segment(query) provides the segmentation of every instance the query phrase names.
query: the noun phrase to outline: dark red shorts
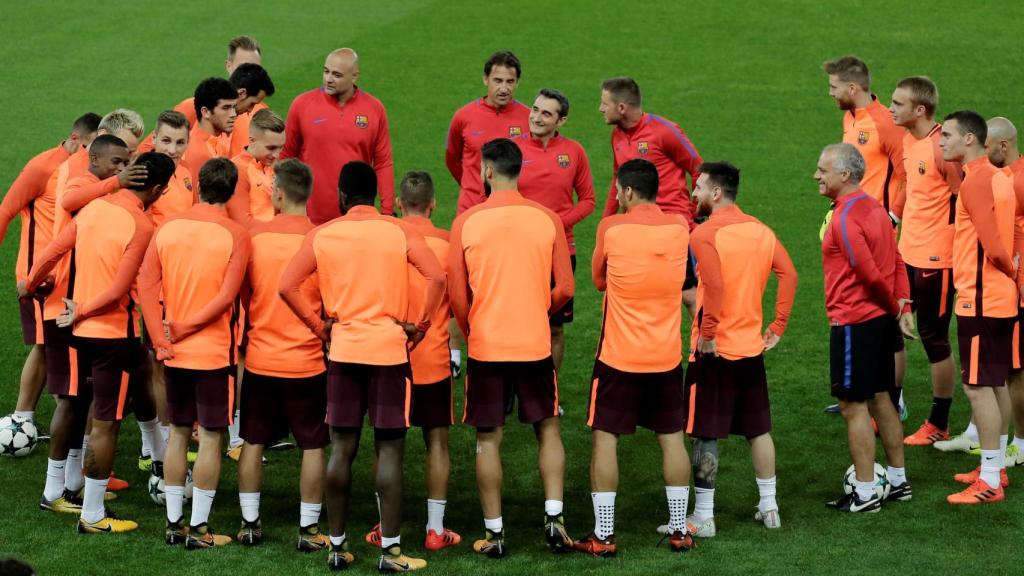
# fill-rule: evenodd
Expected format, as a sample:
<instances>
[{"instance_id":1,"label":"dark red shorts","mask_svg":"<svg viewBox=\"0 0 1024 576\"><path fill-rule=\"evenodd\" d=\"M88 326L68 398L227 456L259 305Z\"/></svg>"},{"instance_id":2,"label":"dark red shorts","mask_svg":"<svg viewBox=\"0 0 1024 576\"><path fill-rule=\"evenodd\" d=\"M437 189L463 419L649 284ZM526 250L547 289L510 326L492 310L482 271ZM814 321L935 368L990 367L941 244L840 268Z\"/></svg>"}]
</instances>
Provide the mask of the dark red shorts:
<instances>
[{"instance_id":1,"label":"dark red shorts","mask_svg":"<svg viewBox=\"0 0 1024 576\"><path fill-rule=\"evenodd\" d=\"M42 302L34 298L26 298L19 300L20 308L20 316L24 343L28 345L44 344Z\"/></svg>"},{"instance_id":2,"label":"dark red shorts","mask_svg":"<svg viewBox=\"0 0 1024 576\"><path fill-rule=\"evenodd\" d=\"M752 438L771 432L771 417L765 369L762 354L754 357L732 360L719 357L699 357L688 365L686 377L687 435L703 439L725 439L731 434Z\"/></svg>"},{"instance_id":3,"label":"dark red shorts","mask_svg":"<svg viewBox=\"0 0 1024 576\"><path fill-rule=\"evenodd\" d=\"M331 361L328 366L327 381L327 422L329 426L339 428L362 428L364 416L368 413L370 425L378 429L393 429L408 428L410 424L411 396L411 369L408 363L386 366L381 366L351 363L340 363Z\"/></svg>"},{"instance_id":4,"label":"dark red shorts","mask_svg":"<svg viewBox=\"0 0 1024 576\"><path fill-rule=\"evenodd\" d=\"M936 363L944 360L951 355L951 346L949 336L949 328L952 314L954 291L951 269L922 269L906 265L911 291L912 307L916 315L918 332L930 363Z\"/></svg>"},{"instance_id":5,"label":"dark red shorts","mask_svg":"<svg viewBox=\"0 0 1024 576\"><path fill-rule=\"evenodd\" d=\"M505 416L512 413L518 397L518 417L521 422L532 424L548 418L558 416L558 398L557 383L553 361L550 356L542 360L515 362L489 362L468 358L465 386L466 392L463 422L479 428L492 428L505 425Z\"/></svg>"},{"instance_id":6,"label":"dark red shorts","mask_svg":"<svg viewBox=\"0 0 1024 576\"><path fill-rule=\"evenodd\" d=\"M139 384L137 374L139 364L138 343L133 339L75 338L72 350L77 352L79 369L91 377L93 394L92 416L97 421L121 421L127 411L132 386Z\"/></svg>"},{"instance_id":7,"label":"dark red shorts","mask_svg":"<svg viewBox=\"0 0 1024 576\"><path fill-rule=\"evenodd\" d=\"M636 373L620 371L597 360L594 365L590 395L587 424L595 429L615 434L633 434L638 424L659 434L669 434L681 431L685 424L684 380L681 364L672 370L654 373Z\"/></svg>"},{"instance_id":8,"label":"dark red shorts","mask_svg":"<svg viewBox=\"0 0 1024 576\"><path fill-rule=\"evenodd\" d=\"M327 404L326 373L304 378L284 378L263 375L244 370L240 403L240 436L250 444L266 445L287 435L290 430L299 448L305 450L325 447L329 442L329 431L325 421Z\"/></svg>"},{"instance_id":9,"label":"dark red shorts","mask_svg":"<svg viewBox=\"0 0 1024 576\"><path fill-rule=\"evenodd\" d=\"M423 428L431 428L446 427L454 425L453 382L450 376L443 380L432 384L413 384L412 389L412 400L410 420L411 425Z\"/></svg>"},{"instance_id":10,"label":"dark red shorts","mask_svg":"<svg viewBox=\"0 0 1024 576\"><path fill-rule=\"evenodd\" d=\"M59 396L78 396L87 386L87 369L78 370L81 364L78 357L78 352L70 347L73 339L70 328L58 328L55 320L48 320L43 323L47 390L51 394Z\"/></svg>"},{"instance_id":11,"label":"dark red shorts","mask_svg":"<svg viewBox=\"0 0 1024 576\"><path fill-rule=\"evenodd\" d=\"M962 381L966 385L989 387L1003 387L1012 365L1014 329L1017 321L1016 317L1007 318L969 317L957 315L958 339Z\"/></svg>"},{"instance_id":12,"label":"dark red shorts","mask_svg":"<svg viewBox=\"0 0 1024 576\"><path fill-rule=\"evenodd\" d=\"M895 387L895 362L892 344L894 330L899 330L894 316L884 315L858 324L830 326L830 371L832 396L844 401L861 402L871 400L879 393L888 392Z\"/></svg>"},{"instance_id":13,"label":"dark red shorts","mask_svg":"<svg viewBox=\"0 0 1024 576\"><path fill-rule=\"evenodd\" d=\"M191 426L198 421L199 425L207 429L223 429L233 422L236 366L232 366L211 370L195 370L167 366L165 370L165 384L167 399L167 412L171 423L176 426Z\"/></svg>"}]
</instances>

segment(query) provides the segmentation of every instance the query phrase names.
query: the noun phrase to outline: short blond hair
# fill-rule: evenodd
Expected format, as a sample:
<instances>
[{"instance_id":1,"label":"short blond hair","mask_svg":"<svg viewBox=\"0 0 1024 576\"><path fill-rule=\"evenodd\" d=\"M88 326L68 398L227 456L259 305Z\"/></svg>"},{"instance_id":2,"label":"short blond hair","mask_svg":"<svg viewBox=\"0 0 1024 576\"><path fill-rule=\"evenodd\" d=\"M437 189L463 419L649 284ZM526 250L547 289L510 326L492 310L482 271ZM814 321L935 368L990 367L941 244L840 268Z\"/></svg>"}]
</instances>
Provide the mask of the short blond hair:
<instances>
[{"instance_id":1,"label":"short blond hair","mask_svg":"<svg viewBox=\"0 0 1024 576\"><path fill-rule=\"evenodd\" d=\"M870 90L870 74L866 63L858 57L852 55L848 55L834 60L826 61L822 66L823 70L828 74L837 76L841 82L850 82L859 85L862 89L866 91Z\"/></svg>"},{"instance_id":2,"label":"short blond hair","mask_svg":"<svg viewBox=\"0 0 1024 576\"><path fill-rule=\"evenodd\" d=\"M228 52L229 58L233 58L236 52L241 49L262 54L260 46L256 39L248 35L243 35L232 38L229 42L228 47Z\"/></svg>"},{"instance_id":3,"label":"short blond hair","mask_svg":"<svg viewBox=\"0 0 1024 576\"><path fill-rule=\"evenodd\" d=\"M141 138L144 133L144 121L140 114L132 110L120 108L109 113L101 119L97 130L103 130L110 134L113 134L119 131L126 130L130 132L137 138Z\"/></svg>"},{"instance_id":4,"label":"short blond hair","mask_svg":"<svg viewBox=\"0 0 1024 576\"><path fill-rule=\"evenodd\" d=\"M257 129L255 130L268 131L279 133L284 132L285 128L285 121L277 114L268 108L265 108L258 111L254 114L250 123L250 130Z\"/></svg>"}]
</instances>

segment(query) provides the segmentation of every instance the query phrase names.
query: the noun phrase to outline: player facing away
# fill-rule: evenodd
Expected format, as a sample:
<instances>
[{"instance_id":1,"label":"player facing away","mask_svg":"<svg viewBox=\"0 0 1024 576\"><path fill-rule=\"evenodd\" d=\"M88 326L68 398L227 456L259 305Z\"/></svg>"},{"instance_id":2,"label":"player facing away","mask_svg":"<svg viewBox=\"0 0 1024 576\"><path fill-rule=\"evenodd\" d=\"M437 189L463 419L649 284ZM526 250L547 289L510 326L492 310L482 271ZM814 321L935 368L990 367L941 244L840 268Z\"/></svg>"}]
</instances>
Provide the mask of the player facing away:
<instances>
[{"instance_id":1,"label":"player facing away","mask_svg":"<svg viewBox=\"0 0 1024 576\"><path fill-rule=\"evenodd\" d=\"M600 111L606 123L612 126L611 143L613 155L613 181L603 213L604 217L617 213L620 207L617 198L617 189L614 184L620 166L630 159L645 159L655 165L659 175L659 189L656 203L665 213L684 215L692 229L695 225L692 204L689 192L699 175L698 168L702 160L694 145L676 123L643 110L640 88L633 78L619 77L606 80L602 83ZM692 318L695 311L696 277L692 256L688 264L682 300ZM690 178L690 187L686 182L687 173Z\"/></svg>"},{"instance_id":2,"label":"player facing away","mask_svg":"<svg viewBox=\"0 0 1024 576\"><path fill-rule=\"evenodd\" d=\"M715 536L714 505L715 487L719 467L718 440L733 434L745 436L749 444L760 499L755 516L769 530L782 527L776 496L775 451L771 431L771 417L763 353L776 345L786 329L797 286L797 273L787 252L772 230L757 219L742 212L736 204L741 172L729 162L704 163L694 190L697 217L709 217L691 235L691 248L699 264L698 313L693 322L691 355L687 373L688 435L693 438L694 513L689 519L689 531L698 538ZM768 278L773 272L778 282L774 321L762 333L763 299Z\"/></svg>"},{"instance_id":3,"label":"player facing away","mask_svg":"<svg viewBox=\"0 0 1024 576\"><path fill-rule=\"evenodd\" d=\"M1020 155L1017 142L1017 131L1012 122L1002 117L994 117L987 122L986 152L991 163L997 167L1010 170L1014 178L1014 190L1017 203L1016 214L1017 225L1024 227L1024 156ZM1020 352L1023 348L1019 347L1007 384L1009 389L1014 436L1012 443L1006 446L1004 466L1009 467L1024 464L1024 370L1018 361L1024 357ZM1018 311L1018 326L1024 324L1024 307ZM1018 346L1022 343L1018 337Z\"/></svg>"},{"instance_id":4,"label":"player facing away","mask_svg":"<svg viewBox=\"0 0 1024 576\"><path fill-rule=\"evenodd\" d=\"M238 169L239 175L235 193L227 206L228 215L236 221L248 227L258 222L267 222L274 218L275 209L271 201L271 191L273 186L274 166L280 155L285 143L285 121L270 109L264 109L254 113L250 127L250 135L247 147L238 155L231 159Z\"/></svg>"},{"instance_id":5,"label":"player facing away","mask_svg":"<svg viewBox=\"0 0 1024 576\"><path fill-rule=\"evenodd\" d=\"M908 338L913 338L913 317L909 305L909 286L888 213L859 187L865 169L864 159L854 145L842 143L825 147L818 161L814 177L818 182L819 194L832 200L835 215L826 226L822 243L826 311L830 322L830 361L831 393L837 399L847 426L848 445L856 472L855 490L841 498L828 502L826 506L846 512L878 512L882 507L881 497L875 493L873 471L875 448L871 417L877 422L888 465L887 473L891 488L888 500L909 501L913 495L905 472L902 425L891 398L895 376L892 333L898 329Z\"/></svg>"},{"instance_id":6,"label":"player facing away","mask_svg":"<svg viewBox=\"0 0 1024 576\"><path fill-rule=\"evenodd\" d=\"M404 441L410 422L412 376L408 360L408 347L422 341L445 291L445 273L421 235L405 222L379 213L374 205L377 195L376 168L362 162L350 162L342 168L338 183L341 216L310 231L281 277L279 295L312 332L329 345L327 387L327 424L331 427L332 449L325 480L331 547L327 565L333 570L344 569L355 560L348 550L346 530L351 489L352 465L357 452L364 416L368 413L373 430L377 464L375 483L380 502L381 556L377 567L384 573L425 568L426 561L403 555L400 544ZM407 266L411 264L426 278L420 309L408 312L409 287ZM319 282L319 295L326 321L302 294L302 284L315 275Z\"/></svg>"},{"instance_id":7,"label":"player facing away","mask_svg":"<svg viewBox=\"0 0 1024 576\"><path fill-rule=\"evenodd\" d=\"M502 467L500 452L505 421L517 398L519 421L531 424L538 440L538 465L544 489L544 537L554 553L567 551L572 543L563 526L563 498L565 457L559 426L557 380L551 355L550 314L564 306L575 290L563 224L556 214L533 201L527 200L516 190L522 163L522 152L511 140L502 138L486 143L481 150L480 174L487 200L461 213L453 223L449 264L451 309L468 343L468 357L464 422L477 429L476 476L484 517L485 537L473 543L474 551L497 559L506 556L502 514Z\"/></svg>"},{"instance_id":8,"label":"player facing away","mask_svg":"<svg viewBox=\"0 0 1024 576\"><path fill-rule=\"evenodd\" d=\"M328 540L318 529L324 478L324 448L329 442L326 414L326 373L321 340L295 316L278 294L278 287L282 273L313 226L306 217L305 207L312 189L312 171L298 160L290 159L277 164L269 199L276 214L271 221L254 224L250 231L252 248L242 292L242 303L249 319L247 355L244 376L245 386L240 403L240 435L244 441L239 459L239 496L242 518L238 539L242 545L260 545L263 536L260 509L260 493L263 477L262 454L266 445L291 432L303 453L299 482L300 499L297 550L314 551L327 548ZM300 288L300 295L317 314L321 310L316 277L309 277ZM266 110L257 113L253 123L254 135L261 122L260 115Z\"/></svg>"},{"instance_id":9,"label":"player facing away","mask_svg":"<svg viewBox=\"0 0 1024 576\"><path fill-rule=\"evenodd\" d=\"M60 144L33 157L23 168L11 185L0 207L0 243L2 243L10 222L18 215L21 223L18 253L14 273L16 282L25 280L36 258L52 240L55 198L53 189L47 186L51 176L70 156L89 144L95 136L100 117L91 111L76 119L68 136ZM19 392L14 414L33 422L36 406L46 382L46 366L44 357L42 299L20 299L20 311L23 339L24 343L31 347L23 365L19 385Z\"/></svg>"},{"instance_id":10,"label":"player facing away","mask_svg":"<svg viewBox=\"0 0 1024 576\"><path fill-rule=\"evenodd\" d=\"M360 59L352 48L340 48L328 54L323 65L322 86L298 95L292 102L287 115L286 142L280 158L298 158L311 167L314 174L314 190L306 211L312 224L319 225L339 216L336 185L342 165L354 161L366 162L374 167L379 185L381 213L388 215L393 214L394 194L394 179L392 153L388 120L384 105L377 99L357 86L360 73Z\"/></svg>"},{"instance_id":11,"label":"player facing away","mask_svg":"<svg viewBox=\"0 0 1024 576\"><path fill-rule=\"evenodd\" d=\"M952 261L955 203L961 180L961 168L958 163L944 161L938 143L942 126L933 119L938 103L938 90L933 81L923 75L901 79L892 95L890 113L895 125L905 129L902 143L904 171L906 175L906 192L898 247L907 267L913 309L916 315L918 331L930 365L933 397L931 413L917 431L905 438L904 443L909 446L924 446L948 439L949 414L953 396L956 367L949 340L949 329L953 305Z\"/></svg>"},{"instance_id":12,"label":"player facing away","mask_svg":"<svg viewBox=\"0 0 1024 576\"><path fill-rule=\"evenodd\" d=\"M690 465L683 434L686 416L683 385L680 294L687 272L689 223L683 215L665 213L657 204L659 177L655 164L643 159L632 159L618 167L616 181L617 203L627 211L604 218L599 225L592 265L593 282L599 291L605 292L603 325L593 372L587 423L592 429L591 484L595 523L594 531L572 545L577 550L599 556L612 556L618 551L614 535L615 501L619 481L617 451L619 435L634 433L638 424L653 431L661 448L666 497L669 510L670 550L684 553L694 546L685 524L689 491Z\"/></svg>"},{"instance_id":13,"label":"player facing away","mask_svg":"<svg viewBox=\"0 0 1024 576\"><path fill-rule=\"evenodd\" d=\"M902 218L905 199L905 180L903 146L904 131L894 124L892 115L871 91L869 70L866 64L856 56L845 56L822 64L823 71L828 75L829 94L843 113L843 141L856 147L865 161L865 171L860 187L887 211L895 226ZM891 335L895 349L895 387L891 396L901 412L901 419L907 418L902 397L902 387L906 369L906 354L903 336L895 326ZM838 404L825 409L830 412L838 412Z\"/></svg>"},{"instance_id":14,"label":"player facing away","mask_svg":"<svg viewBox=\"0 0 1024 576\"><path fill-rule=\"evenodd\" d=\"M135 522L118 518L105 510L104 500L115 454L120 423L126 411L126 398L146 393L137 389L141 353L135 333L134 305L130 293L153 232L152 224L144 212L164 191L174 169L173 160L161 154L152 152L140 156L135 163L146 167L145 181L97 200L84 207L43 253L27 281L25 289L30 295L65 254L72 253L76 279L64 301L67 309L55 321L59 327L72 330L74 338L72 355L77 357L77 367L91 382L93 424L86 459L86 475L78 531L82 533L126 532L138 528ZM48 465L46 490L56 492L59 477Z\"/></svg>"},{"instance_id":15,"label":"player facing away","mask_svg":"<svg viewBox=\"0 0 1024 576\"><path fill-rule=\"evenodd\" d=\"M986 154L987 126L983 118L974 111L962 110L947 115L943 123L940 140L945 160L962 163L965 174L957 200L953 255L954 282L957 292L955 307L957 320L962 382L972 410L972 419L977 427L981 452L981 464L972 472L955 475L954 480L970 485L964 490L946 497L951 504L975 504L999 501L1005 499L1004 488L1008 483L1004 462L1010 411L1009 395L1005 383L1012 365L1014 332L1020 298L1019 281L1020 230L1016 223L1016 203L1012 175L993 166Z\"/></svg>"},{"instance_id":16,"label":"player facing away","mask_svg":"<svg viewBox=\"0 0 1024 576\"><path fill-rule=\"evenodd\" d=\"M523 152L523 169L518 180L518 189L525 198L539 203L557 214L564 226L573 272L576 268L576 249L573 237L573 227L589 215L595 208L594 190L588 156L579 143L558 133L568 120L569 100L561 92L551 89L542 89L534 100L529 117L529 133L513 139ZM573 298L565 306L551 315L551 346L556 372L560 369L564 355L565 337L564 325L573 321Z\"/></svg>"},{"instance_id":17,"label":"player facing away","mask_svg":"<svg viewBox=\"0 0 1024 576\"><path fill-rule=\"evenodd\" d=\"M170 545L182 543L191 550L228 544L231 538L214 533L207 523L218 483L221 463L221 435L233 419L235 385L234 306L249 258L250 244L246 230L227 217L224 206L234 192L238 172L229 160L215 157L201 167L199 179L199 203L166 221L154 234L140 271L139 289L144 319L157 359L164 362L168 417L172 426L164 463L166 514L165 542ZM193 470L193 497L190 521L185 525L182 507L187 468L186 455L194 421L199 423L199 451Z\"/></svg>"}]
</instances>

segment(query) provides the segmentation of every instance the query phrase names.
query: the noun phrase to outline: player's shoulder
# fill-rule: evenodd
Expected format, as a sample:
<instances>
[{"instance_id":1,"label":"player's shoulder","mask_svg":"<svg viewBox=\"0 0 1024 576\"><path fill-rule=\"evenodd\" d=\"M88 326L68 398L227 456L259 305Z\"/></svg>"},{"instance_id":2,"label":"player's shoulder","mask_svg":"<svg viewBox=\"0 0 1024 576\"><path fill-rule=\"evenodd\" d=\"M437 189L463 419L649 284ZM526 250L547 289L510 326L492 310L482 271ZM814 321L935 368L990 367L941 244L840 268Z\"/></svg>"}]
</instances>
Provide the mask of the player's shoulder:
<instances>
[{"instance_id":1,"label":"player's shoulder","mask_svg":"<svg viewBox=\"0 0 1024 576\"><path fill-rule=\"evenodd\" d=\"M377 98L370 93L362 89L358 89L357 93L361 105L382 111L385 109L384 104Z\"/></svg>"},{"instance_id":2,"label":"player's shoulder","mask_svg":"<svg viewBox=\"0 0 1024 576\"><path fill-rule=\"evenodd\" d=\"M531 111L531 107L527 105L520 101L514 99L509 105L511 112L521 114L529 114Z\"/></svg>"},{"instance_id":3,"label":"player's shoulder","mask_svg":"<svg viewBox=\"0 0 1024 576\"><path fill-rule=\"evenodd\" d=\"M469 117L479 110L482 99L479 97L468 102L457 109L453 115L453 121L464 121Z\"/></svg>"}]
</instances>

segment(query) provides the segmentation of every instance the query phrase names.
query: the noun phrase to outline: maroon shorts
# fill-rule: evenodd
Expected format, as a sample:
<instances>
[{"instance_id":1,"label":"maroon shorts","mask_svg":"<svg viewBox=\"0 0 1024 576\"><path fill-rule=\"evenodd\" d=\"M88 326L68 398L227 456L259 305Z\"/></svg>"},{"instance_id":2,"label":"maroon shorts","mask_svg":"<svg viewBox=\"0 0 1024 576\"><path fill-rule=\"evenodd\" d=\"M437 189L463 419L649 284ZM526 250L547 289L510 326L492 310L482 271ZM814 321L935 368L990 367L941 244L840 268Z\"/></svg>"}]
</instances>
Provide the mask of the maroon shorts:
<instances>
[{"instance_id":1,"label":"maroon shorts","mask_svg":"<svg viewBox=\"0 0 1024 576\"><path fill-rule=\"evenodd\" d=\"M454 424L453 382L450 376L443 380L432 384L413 384L412 389L412 400L410 420L411 425L426 428L448 427Z\"/></svg>"},{"instance_id":2,"label":"maroon shorts","mask_svg":"<svg viewBox=\"0 0 1024 576\"><path fill-rule=\"evenodd\" d=\"M951 355L949 332L955 291L953 285L951 269L922 269L907 265L907 269L911 290L912 306L916 315L918 332L930 363L936 363L944 360Z\"/></svg>"},{"instance_id":3,"label":"maroon shorts","mask_svg":"<svg viewBox=\"0 0 1024 576\"><path fill-rule=\"evenodd\" d=\"M411 389L411 368L407 362L399 365L381 366L329 361L327 376L327 424L336 428L360 428L363 424L364 415L369 414L370 425L377 429L400 429L410 427Z\"/></svg>"},{"instance_id":4,"label":"maroon shorts","mask_svg":"<svg viewBox=\"0 0 1024 576\"><path fill-rule=\"evenodd\" d=\"M73 397L78 396L87 389L91 396L91 389L89 385L88 372L78 358L78 351L70 347L73 340L70 328L59 328L54 320L48 320L43 323L47 391L51 394L63 397Z\"/></svg>"},{"instance_id":5,"label":"maroon shorts","mask_svg":"<svg viewBox=\"0 0 1024 576\"><path fill-rule=\"evenodd\" d=\"M167 399L167 411L170 422L176 426L191 426L198 421L199 425L207 429L223 429L232 423L234 410L235 381L236 367L232 366L211 370L199 370L169 367L165 367L165 384Z\"/></svg>"},{"instance_id":6,"label":"maroon shorts","mask_svg":"<svg viewBox=\"0 0 1024 576\"><path fill-rule=\"evenodd\" d=\"M689 436L706 439L725 439L731 434L752 438L771 432L771 418L765 369L762 354L754 357L732 360L719 357L699 357L688 365L686 377L686 431Z\"/></svg>"},{"instance_id":7,"label":"maroon shorts","mask_svg":"<svg viewBox=\"0 0 1024 576\"><path fill-rule=\"evenodd\" d=\"M957 315L958 339L962 381L966 385L989 387L1003 387L1012 365L1014 329L1017 321L1016 317L1007 318L971 317Z\"/></svg>"},{"instance_id":8,"label":"maroon shorts","mask_svg":"<svg viewBox=\"0 0 1024 576\"><path fill-rule=\"evenodd\" d=\"M558 416L558 392L554 365L551 357L536 361L506 362L491 362L475 360L471 356L468 360L465 385L466 392L463 422L479 428L492 428L504 425L506 415L511 414L518 397L518 417L521 422L532 424L548 418Z\"/></svg>"},{"instance_id":9,"label":"maroon shorts","mask_svg":"<svg viewBox=\"0 0 1024 576\"><path fill-rule=\"evenodd\" d=\"M131 339L74 338L72 350L77 351L79 370L88 374L92 381L93 399L92 415L95 420L104 421L121 421L126 413L132 386L138 384L137 372L139 367L137 340Z\"/></svg>"},{"instance_id":10,"label":"maroon shorts","mask_svg":"<svg viewBox=\"0 0 1024 576\"><path fill-rule=\"evenodd\" d=\"M329 432L325 421L327 400L326 385L326 372L307 378L286 378L261 375L244 370L240 404L240 436L250 444L267 445L291 432L299 448L304 450L322 448L329 444Z\"/></svg>"},{"instance_id":11,"label":"maroon shorts","mask_svg":"<svg viewBox=\"0 0 1024 576\"><path fill-rule=\"evenodd\" d=\"M42 302L34 298L25 298L19 300L20 306L20 314L23 337L23 340L26 345L44 344Z\"/></svg>"},{"instance_id":12,"label":"maroon shorts","mask_svg":"<svg viewBox=\"0 0 1024 576\"><path fill-rule=\"evenodd\" d=\"M590 395L587 424L597 430L615 434L633 434L638 424L659 434L669 434L681 431L685 424L684 382L681 364L675 368L666 372L646 373L624 372L611 367L598 360L594 365Z\"/></svg>"}]
</instances>

